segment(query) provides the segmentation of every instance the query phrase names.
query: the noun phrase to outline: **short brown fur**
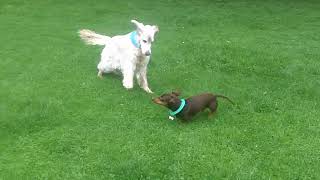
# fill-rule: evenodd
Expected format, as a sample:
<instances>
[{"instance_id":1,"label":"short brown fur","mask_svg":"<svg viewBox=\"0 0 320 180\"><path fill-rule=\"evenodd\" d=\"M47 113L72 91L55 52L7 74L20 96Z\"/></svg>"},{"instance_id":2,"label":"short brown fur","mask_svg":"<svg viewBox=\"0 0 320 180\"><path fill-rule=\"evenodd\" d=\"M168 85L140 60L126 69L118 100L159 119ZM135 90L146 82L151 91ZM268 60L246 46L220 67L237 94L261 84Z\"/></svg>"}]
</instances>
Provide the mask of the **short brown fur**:
<instances>
[{"instance_id":1,"label":"short brown fur","mask_svg":"<svg viewBox=\"0 0 320 180\"><path fill-rule=\"evenodd\" d=\"M217 97L220 97L226 99L233 104L233 103L229 98L222 95L215 95L211 93L205 93L198 95L187 98L185 107L176 116L184 120L190 120L198 113L208 108L210 110L209 115L210 116L215 112L218 106L217 99ZM173 93L168 93L164 94L159 97L153 99L153 102L157 104L162 105L173 111L177 110L180 106L181 105L180 94L179 92L171 92Z\"/></svg>"}]
</instances>

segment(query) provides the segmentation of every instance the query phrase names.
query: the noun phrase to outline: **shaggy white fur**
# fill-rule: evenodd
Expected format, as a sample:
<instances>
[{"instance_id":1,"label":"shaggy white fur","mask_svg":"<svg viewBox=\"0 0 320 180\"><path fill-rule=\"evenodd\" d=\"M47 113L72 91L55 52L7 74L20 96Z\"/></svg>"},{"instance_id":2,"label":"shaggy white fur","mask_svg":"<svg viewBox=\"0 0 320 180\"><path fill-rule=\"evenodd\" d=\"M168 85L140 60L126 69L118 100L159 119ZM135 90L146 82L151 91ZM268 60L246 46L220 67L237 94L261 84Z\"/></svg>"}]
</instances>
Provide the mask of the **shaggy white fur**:
<instances>
[{"instance_id":1,"label":"shaggy white fur","mask_svg":"<svg viewBox=\"0 0 320 180\"><path fill-rule=\"evenodd\" d=\"M110 37L103 35L98 34L92 31L84 29L79 31L80 36L87 44L94 45L105 45L105 46L101 54L101 59L97 67L98 69L98 75L101 79L103 73L108 73L117 71L121 71L123 76L122 85L127 89L133 88L134 75L136 76L138 84L148 93L153 93L148 86L147 75L147 66L150 60L151 52L151 46L155 35L159 30L157 26L145 25L135 20L130 21L136 25L136 35L129 33L125 35L121 35Z\"/></svg>"}]
</instances>

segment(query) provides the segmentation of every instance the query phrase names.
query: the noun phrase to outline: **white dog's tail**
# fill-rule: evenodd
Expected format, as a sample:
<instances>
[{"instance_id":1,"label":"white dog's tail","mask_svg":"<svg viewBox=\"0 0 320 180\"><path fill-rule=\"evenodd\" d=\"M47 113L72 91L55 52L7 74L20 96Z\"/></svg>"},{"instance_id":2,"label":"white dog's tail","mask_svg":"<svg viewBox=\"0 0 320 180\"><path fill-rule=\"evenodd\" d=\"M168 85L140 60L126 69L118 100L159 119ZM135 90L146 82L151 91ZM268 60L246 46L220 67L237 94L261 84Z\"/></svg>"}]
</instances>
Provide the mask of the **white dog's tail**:
<instances>
[{"instance_id":1,"label":"white dog's tail","mask_svg":"<svg viewBox=\"0 0 320 180\"><path fill-rule=\"evenodd\" d=\"M106 45L108 41L108 40L112 39L110 37L98 34L93 31L85 29L79 31L79 36L84 40L86 44L93 45Z\"/></svg>"}]
</instances>

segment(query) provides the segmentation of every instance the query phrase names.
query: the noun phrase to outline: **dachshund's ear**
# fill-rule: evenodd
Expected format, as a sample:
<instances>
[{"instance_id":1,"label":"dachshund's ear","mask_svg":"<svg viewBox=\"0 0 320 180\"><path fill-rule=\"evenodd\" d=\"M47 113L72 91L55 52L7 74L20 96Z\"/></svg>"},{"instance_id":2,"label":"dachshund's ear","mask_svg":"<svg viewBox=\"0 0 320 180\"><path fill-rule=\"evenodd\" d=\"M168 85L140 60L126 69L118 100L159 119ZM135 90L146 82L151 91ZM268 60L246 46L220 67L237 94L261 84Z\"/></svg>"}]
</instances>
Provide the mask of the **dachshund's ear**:
<instances>
[{"instance_id":1,"label":"dachshund's ear","mask_svg":"<svg viewBox=\"0 0 320 180\"><path fill-rule=\"evenodd\" d=\"M180 91L174 91L171 93L177 96L180 96L181 92L180 94Z\"/></svg>"},{"instance_id":2,"label":"dachshund's ear","mask_svg":"<svg viewBox=\"0 0 320 180\"><path fill-rule=\"evenodd\" d=\"M170 105L171 104L175 103L175 98L171 98L169 101Z\"/></svg>"}]
</instances>

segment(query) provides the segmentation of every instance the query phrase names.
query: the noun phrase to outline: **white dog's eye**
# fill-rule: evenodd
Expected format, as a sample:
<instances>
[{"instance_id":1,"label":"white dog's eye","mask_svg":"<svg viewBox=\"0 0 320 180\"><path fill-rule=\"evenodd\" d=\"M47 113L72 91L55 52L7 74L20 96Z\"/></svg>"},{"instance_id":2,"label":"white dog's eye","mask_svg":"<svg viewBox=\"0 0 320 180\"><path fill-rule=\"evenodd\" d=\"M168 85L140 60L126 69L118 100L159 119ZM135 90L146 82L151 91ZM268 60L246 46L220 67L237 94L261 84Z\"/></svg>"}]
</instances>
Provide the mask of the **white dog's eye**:
<instances>
[{"instance_id":1,"label":"white dog's eye","mask_svg":"<svg viewBox=\"0 0 320 180\"><path fill-rule=\"evenodd\" d=\"M145 40L143 40L143 43L147 43L147 41Z\"/></svg>"}]
</instances>

